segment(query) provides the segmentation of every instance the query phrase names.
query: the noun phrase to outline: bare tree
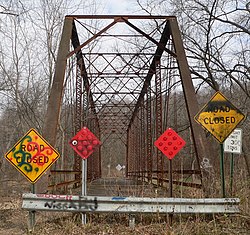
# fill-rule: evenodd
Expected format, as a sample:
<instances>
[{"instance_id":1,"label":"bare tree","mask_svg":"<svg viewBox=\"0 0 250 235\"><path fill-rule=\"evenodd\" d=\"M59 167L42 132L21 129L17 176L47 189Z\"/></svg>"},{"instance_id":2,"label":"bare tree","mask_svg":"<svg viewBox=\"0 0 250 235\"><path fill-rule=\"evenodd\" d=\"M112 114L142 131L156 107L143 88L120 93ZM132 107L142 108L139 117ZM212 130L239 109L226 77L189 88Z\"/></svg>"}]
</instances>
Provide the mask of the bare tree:
<instances>
[{"instance_id":1,"label":"bare tree","mask_svg":"<svg viewBox=\"0 0 250 235\"><path fill-rule=\"evenodd\" d=\"M250 94L249 90L250 72L249 66L250 54L249 42L250 38L249 36L250 32L249 3L243 0L215 0L211 1L201 0L161 0L137 0L143 10L150 14L155 14L176 15L182 32L185 49L187 54L191 72L197 90L201 95L210 94L215 90L223 90L236 106L243 111L247 115L249 111L247 104L249 102ZM244 125L246 136L248 132L248 119L245 120ZM248 167L248 172L250 172L249 165L249 157L245 157ZM156 7L160 4L166 7Z\"/></svg>"},{"instance_id":2,"label":"bare tree","mask_svg":"<svg viewBox=\"0 0 250 235\"><path fill-rule=\"evenodd\" d=\"M0 120L5 128L5 132L1 132L1 137L4 141L1 144L2 155L31 127L41 130L43 125L47 99L51 81L54 72L55 54L58 47L59 40L61 33L61 26L65 15L85 6L88 3L79 0L72 3L66 0L50 1L42 0L33 5L33 1L16 1L0 1L0 35L1 39L0 52L0 79L1 113Z\"/></svg>"}]
</instances>

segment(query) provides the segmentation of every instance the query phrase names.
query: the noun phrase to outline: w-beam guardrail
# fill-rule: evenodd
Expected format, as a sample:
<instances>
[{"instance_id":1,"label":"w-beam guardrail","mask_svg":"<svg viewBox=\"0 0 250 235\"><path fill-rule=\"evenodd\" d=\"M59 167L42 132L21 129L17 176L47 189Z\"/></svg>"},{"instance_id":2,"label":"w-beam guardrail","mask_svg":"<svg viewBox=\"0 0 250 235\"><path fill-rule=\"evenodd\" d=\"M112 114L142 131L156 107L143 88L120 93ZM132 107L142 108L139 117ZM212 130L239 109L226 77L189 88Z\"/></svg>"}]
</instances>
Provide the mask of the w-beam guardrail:
<instances>
[{"instance_id":1,"label":"w-beam guardrail","mask_svg":"<svg viewBox=\"0 0 250 235\"><path fill-rule=\"evenodd\" d=\"M111 212L116 213L126 213L130 214L141 213L181 214L192 213L202 213L206 214L211 213L239 213L239 206L240 200L237 198L185 198L160 198L138 197L106 197L84 196L62 195L40 194L25 193L27 194L23 194L23 201L22 208L31 211L51 211L72 212L95 213L107 213Z\"/></svg>"}]
</instances>

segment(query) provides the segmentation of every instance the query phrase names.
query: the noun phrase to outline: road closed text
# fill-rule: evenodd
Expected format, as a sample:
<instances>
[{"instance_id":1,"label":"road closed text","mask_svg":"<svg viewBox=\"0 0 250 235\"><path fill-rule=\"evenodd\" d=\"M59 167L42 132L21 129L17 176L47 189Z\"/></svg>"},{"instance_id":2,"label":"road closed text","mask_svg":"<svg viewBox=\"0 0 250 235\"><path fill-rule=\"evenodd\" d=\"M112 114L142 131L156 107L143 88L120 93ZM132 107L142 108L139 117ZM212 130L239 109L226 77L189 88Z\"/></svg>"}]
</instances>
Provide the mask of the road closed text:
<instances>
[{"instance_id":1,"label":"road closed text","mask_svg":"<svg viewBox=\"0 0 250 235\"><path fill-rule=\"evenodd\" d=\"M231 124L236 122L235 117L230 117L226 116L228 117L208 117L204 118L204 123L207 124Z\"/></svg>"},{"instance_id":2,"label":"road closed text","mask_svg":"<svg viewBox=\"0 0 250 235\"><path fill-rule=\"evenodd\" d=\"M27 163L33 163L40 164L44 164L49 162L49 157L47 156L35 156L31 157L27 157L26 160ZM16 162L18 163L22 163L22 157L16 157Z\"/></svg>"}]
</instances>

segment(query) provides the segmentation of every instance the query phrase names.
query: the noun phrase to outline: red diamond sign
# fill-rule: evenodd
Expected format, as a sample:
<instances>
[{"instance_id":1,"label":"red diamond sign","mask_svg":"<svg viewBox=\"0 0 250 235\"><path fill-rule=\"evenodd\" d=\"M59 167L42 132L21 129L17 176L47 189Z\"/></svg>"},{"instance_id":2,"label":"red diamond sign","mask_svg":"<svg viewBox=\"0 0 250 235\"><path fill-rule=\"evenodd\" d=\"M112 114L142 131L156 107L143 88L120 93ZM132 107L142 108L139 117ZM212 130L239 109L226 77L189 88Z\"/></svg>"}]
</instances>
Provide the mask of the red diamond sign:
<instances>
[{"instance_id":1,"label":"red diamond sign","mask_svg":"<svg viewBox=\"0 0 250 235\"><path fill-rule=\"evenodd\" d=\"M173 159L175 155L179 152L186 143L173 129L169 128L156 140L154 144L162 153L168 157L169 160Z\"/></svg>"},{"instance_id":2,"label":"red diamond sign","mask_svg":"<svg viewBox=\"0 0 250 235\"><path fill-rule=\"evenodd\" d=\"M84 159L87 159L101 143L98 139L87 127L83 127L70 141L69 143L72 148Z\"/></svg>"}]
</instances>

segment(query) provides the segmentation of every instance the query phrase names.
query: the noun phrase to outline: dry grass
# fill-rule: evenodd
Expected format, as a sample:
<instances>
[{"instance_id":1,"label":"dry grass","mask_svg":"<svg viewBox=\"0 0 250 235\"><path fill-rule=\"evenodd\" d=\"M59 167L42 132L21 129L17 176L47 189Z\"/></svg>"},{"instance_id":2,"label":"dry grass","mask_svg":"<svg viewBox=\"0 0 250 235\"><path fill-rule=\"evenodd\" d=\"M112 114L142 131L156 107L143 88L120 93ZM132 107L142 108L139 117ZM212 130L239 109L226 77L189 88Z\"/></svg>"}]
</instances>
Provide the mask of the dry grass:
<instances>
[{"instance_id":1,"label":"dry grass","mask_svg":"<svg viewBox=\"0 0 250 235\"><path fill-rule=\"evenodd\" d=\"M45 222L37 222L34 232L34 234L52 234L56 235L77 234L87 234L91 235L100 234L114 234L127 235L138 234L153 235L170 234L174 235L181 234L216 234L220 235L225 234L249 234L250 225L249 216L238 215L230 216L225 215L215 216L174 216L172 227L169 226L167 222L167 218L157 218L154 216L136 216L137 223L134 229L128 227L128 216L124 215L96 215L94 216L90 216L90 220L86 225L82 225L79 216L69 216L58 218L51 220L49 219Z\"/></svg>"},{"instance_id":2,"label":"dry grass","mask_svg":"<svg viewBox=\"0 0 250 235\"><path fill-rule=\"evenodd\" d=\"M241 201L240 205L241 213L234 215L174 215L171 228L168 223L169 219L168 216L152 215L136 215L136 223L134 228L129 228L129 219L127 214L92 214L88 215L88 222L85 226L81 224L81 216L78 214L57 212L36 212L36 222L33 233L29 233L27 229L28 217L28 212L21 209L21 196L22 192L17 192L18 182L14 185L12 180L9 186L7 195L5 192L6 186L1 185L1 190L0 194L2 200L0 202L0 235L11 235L36 234L43 235L47 234L54 235L85 235L109 235L113 234L118 235L135 235L139 234L150 235L161 235L165 234L178 235L213 234L217 235L236 234L250 234L250 204L249 200L250 190L249 186L250 182L246 177L238 176L234 185L233 197L239 197ZM182 188L175 186L175 196L190 197L201 197L202 194L200 190L188 188ZM220 181L216 185L219 187L218 194L213 197L220 197ZM230 186L227 184L227 188Z\"/></svg>"}]
</instances>

